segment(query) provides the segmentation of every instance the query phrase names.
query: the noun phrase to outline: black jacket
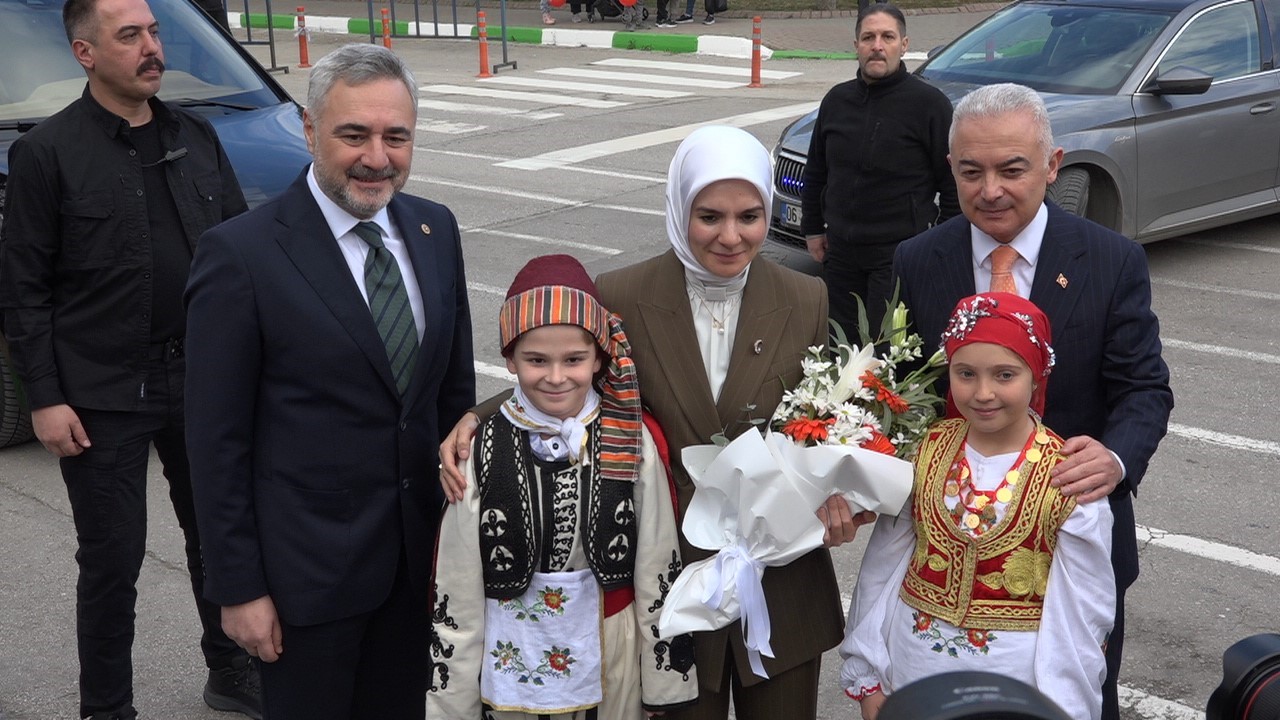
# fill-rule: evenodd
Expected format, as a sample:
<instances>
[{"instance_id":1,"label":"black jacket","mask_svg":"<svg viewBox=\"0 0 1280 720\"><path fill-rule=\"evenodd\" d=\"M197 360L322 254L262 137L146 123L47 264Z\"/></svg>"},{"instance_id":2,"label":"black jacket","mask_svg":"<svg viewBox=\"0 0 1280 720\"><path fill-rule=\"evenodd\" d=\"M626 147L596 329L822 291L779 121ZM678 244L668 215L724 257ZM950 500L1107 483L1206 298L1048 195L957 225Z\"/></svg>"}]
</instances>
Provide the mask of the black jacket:
<instances>
[{"instance_id":1,"label":"black jacket","mask_svg":"<svg viewBox=\"0 0 1280 720\"><path fill-rule=\"evenodd\" d=\"M151 245L141 162L128 138L128 122L99 105L86 88L82 97L17 140L9 149L10 171L0 239L0 306L15 368L24 383L31 408L63 404L108 411L137 410L145 396L153 293ZM163 164L188 245L193 249L201 234L224 219L247 210L245 200L212 126L203 119L154 100L150 101L167 152L185 148L186 154Z\"/></svg>"},{"instance_id":2,"label":"black jacket","mask_svg":"<svg viewBox=\"0 0 1280 720\"><path fill-rule=\"evenodd\" d=\"M828 234L828 253L838 256L855 252L858 245L898 243L960 213L954 180L947 162L947 138L952 116L952 105L943 93L911 74L901 65L897 74L870 84L859 78L834 86L822 100L813 130L802 189L802 231L807 235Z\"/></svg>"}]
</instances>

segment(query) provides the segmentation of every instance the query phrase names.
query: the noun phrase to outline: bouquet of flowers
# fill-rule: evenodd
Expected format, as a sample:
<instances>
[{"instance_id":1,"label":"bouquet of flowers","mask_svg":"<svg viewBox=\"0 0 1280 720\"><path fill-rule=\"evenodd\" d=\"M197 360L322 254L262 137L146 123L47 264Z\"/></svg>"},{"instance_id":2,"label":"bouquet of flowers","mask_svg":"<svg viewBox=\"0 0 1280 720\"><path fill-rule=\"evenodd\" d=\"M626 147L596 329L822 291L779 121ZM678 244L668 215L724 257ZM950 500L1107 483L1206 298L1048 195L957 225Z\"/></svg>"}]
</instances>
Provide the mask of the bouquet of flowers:
<instances>
[{"instance_id":1,"label":"bouquet of flowers","mask_svg":"<svg viewBox=\"0 0 1280 720\"><path fill-rule=\"evenodd\" d=\"M782 566L822 545L825 530L815 511L833 494L843 495L855 513L861 509L897 516L913 487L911 458L940 401L930 388L946 361L940 351L909 371L905 366L921 360L923 341L907 331L907 309L895 301L896 309L886 317L878 343L868 341L864 320L861 324L862 347L848 345L838 328L835 354L814 346L802 363L803 380L783 397L769 424L774 432L747 431L724 447L713 445L685 447L681 459L697 489L682 519L685 538L693 545L717 553L714 557L688 564L669 592L658 626L662 637L723 627L740 618L753 673L767 678L761 657L772 657L770 620L761 585L765 566ZM876 343L888 347L885 357L874 355Z\"/></svg>"},{"instance_id":2,"label":"bouquet of flowers","mask_svg":"<svg viewBox=\"0 0 1280 720\"><path fill-rule=\"evenodd\" d=\"M908 332L908 311L900 302L895 309L885 317L880 339L873 343L863 330L863 347L847 344L839 327L833 355L822 346L812 347L802 363L804 376L798 386L785 393L770 422L772 429L805 446L830 445L859 447L912 461L919 441L935 416L935 406L942 401L931 389L945 364L945 355L941 349L898 379L899 370L922 359L922 339ZM882 358L875 355L876 345L887 346L887 352Z\"/></svg>"}]
</instances>

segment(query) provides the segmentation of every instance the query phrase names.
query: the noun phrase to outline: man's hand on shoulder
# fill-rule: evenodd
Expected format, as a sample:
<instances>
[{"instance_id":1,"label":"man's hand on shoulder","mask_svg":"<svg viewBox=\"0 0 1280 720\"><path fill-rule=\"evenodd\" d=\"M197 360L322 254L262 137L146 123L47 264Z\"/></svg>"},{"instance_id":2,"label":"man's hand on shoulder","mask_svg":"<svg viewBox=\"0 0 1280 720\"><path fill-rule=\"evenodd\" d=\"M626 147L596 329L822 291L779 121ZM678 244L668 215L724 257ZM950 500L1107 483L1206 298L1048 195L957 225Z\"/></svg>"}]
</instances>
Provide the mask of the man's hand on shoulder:
<instances>
[{"instance_id":1,"label":"man's hand on shoulder","mask_svg":"<svg viewBox=\"0 0 1280 720\"><path fill-rule=\"evenodd\" d=\"M250 655L266 662L275 662L283 652L281 628L276 610L270 596L266 595L239 605L226 606L222 608L222 625L224 632Z\"/></svg>"},{"instance_id":2,"label":"man's hand on shoulder","mask_svg":"<svg viewBox=\"0 0 1280 720\"><path fill-rule=\"evenodd\" d=\"M1123 481L1124 471L1117 459L1100 441L1088 436L1076 436L1066 440L1061 450L1064 459L1053 469L1051 484L1059 488L1064 495L1076 497L1077 501L1087 503L1105 498Z\"/></svg>"},{"instance_id":3,"label":"man's hand on shoulder","mask_svg":"<svg viewBox=\"0 0 1280 720\"><path fill-rule=\"evenodd\" d=\"M466 481L462 465L469 459L471 443L479 424L479 417L474 412L466 412L459 420L440 446L440 467L439 479L447 500L451 503L461 500L466 487Z\"/></svg>"},{"instance_id":4,"label":"man's hand on shoulder","mask_svg":"<svg viewBox=\"0 0 1280 720\"><path fill-rule=\"evenodd\" d=\"M34 433L44 447L56 457L64 457L77 456L92 445L77 414L69 405L61 404L32 410L31 416Z\"/></svg>"}]
</instances>

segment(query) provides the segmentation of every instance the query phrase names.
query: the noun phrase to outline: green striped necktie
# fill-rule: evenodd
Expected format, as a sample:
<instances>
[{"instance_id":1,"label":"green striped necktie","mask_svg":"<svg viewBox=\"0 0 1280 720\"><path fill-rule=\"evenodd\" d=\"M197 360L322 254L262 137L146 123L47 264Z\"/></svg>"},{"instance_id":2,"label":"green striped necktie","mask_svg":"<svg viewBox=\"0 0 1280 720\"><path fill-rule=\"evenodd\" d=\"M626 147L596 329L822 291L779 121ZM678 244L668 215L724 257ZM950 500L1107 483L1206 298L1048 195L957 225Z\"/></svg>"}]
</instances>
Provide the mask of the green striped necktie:
<instances>
[{"instance_id":1,"label":"green striped necktie","mask_svg":"<svg viewBox=\"0 0 1280 720\"><path fill-rule=\"evenodd\" d=\"M353 230L370 247L364 263L365 286L371 312L385 347L399 394L403 397L411 381L419 345L409 298L398 264L390 251L384 245L380 225L366 221L357 224Z\"/></svg>"}]
</instances>

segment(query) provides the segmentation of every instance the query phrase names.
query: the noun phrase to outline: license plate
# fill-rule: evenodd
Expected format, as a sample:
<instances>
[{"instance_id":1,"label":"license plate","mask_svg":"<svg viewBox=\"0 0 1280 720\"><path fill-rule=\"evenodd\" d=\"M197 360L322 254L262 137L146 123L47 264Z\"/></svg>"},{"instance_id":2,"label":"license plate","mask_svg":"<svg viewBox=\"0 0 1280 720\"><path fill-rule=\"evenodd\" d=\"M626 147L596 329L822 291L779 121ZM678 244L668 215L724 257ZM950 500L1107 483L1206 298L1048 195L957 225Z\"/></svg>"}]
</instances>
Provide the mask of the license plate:
<instances>
[{"instance_id":1,"label":"license plate","mask_svg":"<svg viewBox=\"0 0 1280 720\"><path fill-rule=\"evenodd\" d=\"M798 228L801 224L802 218L802 207L789 203L782 203L781 207L782 211L782 220L786 225Z\"/></svg>"}]
</instances>

